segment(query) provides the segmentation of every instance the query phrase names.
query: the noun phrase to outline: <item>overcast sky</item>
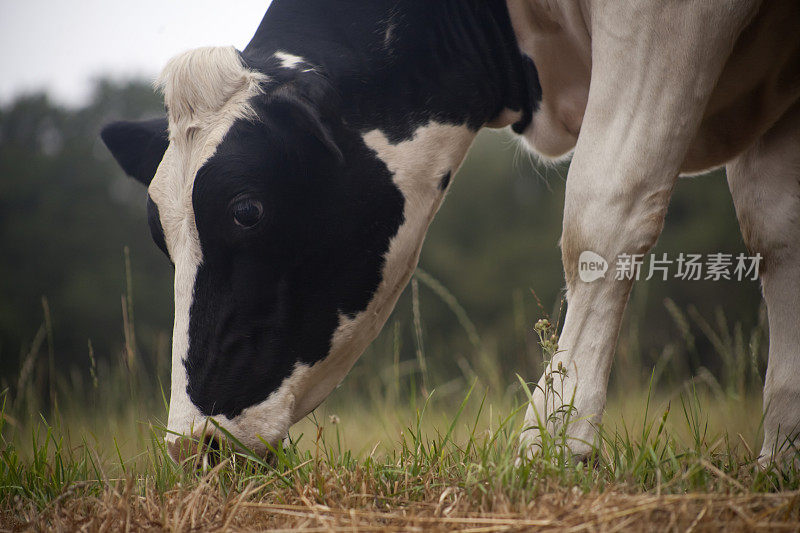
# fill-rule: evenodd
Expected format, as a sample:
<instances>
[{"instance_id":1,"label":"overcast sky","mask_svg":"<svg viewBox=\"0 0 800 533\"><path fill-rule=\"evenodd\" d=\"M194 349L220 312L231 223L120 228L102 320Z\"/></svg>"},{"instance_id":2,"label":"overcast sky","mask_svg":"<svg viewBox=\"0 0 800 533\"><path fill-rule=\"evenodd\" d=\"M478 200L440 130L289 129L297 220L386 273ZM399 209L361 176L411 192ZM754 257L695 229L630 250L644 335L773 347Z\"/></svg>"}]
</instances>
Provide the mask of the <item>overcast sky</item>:
<instances>
[{"instance_id":1,"label":"overcast sky","mask_svg":"<svg viewBox=\"0 0 800 533\"><path fill-rule=\"evenodd\" d=\"M154 77L170 57L186 49L210 45L233 45L240 49L249 41L271 0L136 0L123 2L118 0L0 0L0 105L5 104L20 93L44 89L60 102L75 105L82 103L89 96L92 78L106 74L121 78L137 76Z\"/></svg>"}]
</instances>

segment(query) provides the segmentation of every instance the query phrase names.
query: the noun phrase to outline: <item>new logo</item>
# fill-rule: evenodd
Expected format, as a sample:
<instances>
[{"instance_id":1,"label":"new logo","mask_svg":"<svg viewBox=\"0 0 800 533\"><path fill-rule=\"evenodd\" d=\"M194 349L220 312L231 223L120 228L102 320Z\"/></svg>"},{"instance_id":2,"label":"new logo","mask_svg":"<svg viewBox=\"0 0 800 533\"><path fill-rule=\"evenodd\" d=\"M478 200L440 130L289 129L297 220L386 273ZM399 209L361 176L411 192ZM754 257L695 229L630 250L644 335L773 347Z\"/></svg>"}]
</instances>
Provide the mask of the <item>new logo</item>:
<instances>
[{"instance_id":1,"label":"new logo","mask_svg":"<svg viewBox=\"0 0 800 533\"><path fill-rule=\"evenodd\" d=\"M579 257L578 268L579 278L584 282L591 282L604 277L608 269L608 263L602 256L592 251L587 250L582 252Z\"/></svg>"}]
</instances>

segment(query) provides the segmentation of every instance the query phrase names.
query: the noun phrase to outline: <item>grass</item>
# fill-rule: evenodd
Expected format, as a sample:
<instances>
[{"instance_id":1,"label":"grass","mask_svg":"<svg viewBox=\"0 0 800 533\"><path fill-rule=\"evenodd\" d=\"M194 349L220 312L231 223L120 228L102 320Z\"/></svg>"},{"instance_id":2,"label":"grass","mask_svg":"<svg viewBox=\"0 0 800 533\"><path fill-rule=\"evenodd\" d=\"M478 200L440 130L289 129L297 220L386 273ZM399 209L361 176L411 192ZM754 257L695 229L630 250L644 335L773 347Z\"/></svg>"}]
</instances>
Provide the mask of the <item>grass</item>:
<instances>
[{"instance_id":1,"label":"grass","mask_svg":"<svg viewBox=\"0 0 800 533\"><path fill-rule=\"evenodd\" d=\"M114 365L99 365L89 345L88 380L79 373L35 380L26 364L17 383L0 394L0 530L234 529L385 530L429 529L487 531L537 528L607 530L800 529L800 476L793 468L757 467L761 403L758 396L765 349L763 325L745 335L740 326L727 324L721 311L709 322L690 309L686 313L666 302L681 337L659 354L655 367L646 369L636 357L635 340L623 335L619 351L623 372L617 372L593 458L587 463L575 463L567 457L557 435L545 440L537 457L520 460L517 445L522 427L527 383L508 378L455 298L437 281L422 272L414 286L415 359L400 362L396 330L388 326L385 336L394 356L385 361L363 361L324 405L292 429L289 440L267 461L242 448L224 447L213 469L175 465L167 456L163 441L166 403L135 349L131 294L126 299L125 351ZM419 292L423 288L439 296L456 313L474 350L466 366L477 370L456 377L436 375L424 348ZM673 369L696 350L697 331L726 363L722 379L701 368L693 378L681 377ZM540 321L535 328L544 359L554 351L553 325ZM33 343L31 360L51 335L47 323Z\"/></svg>"}]
</instances>

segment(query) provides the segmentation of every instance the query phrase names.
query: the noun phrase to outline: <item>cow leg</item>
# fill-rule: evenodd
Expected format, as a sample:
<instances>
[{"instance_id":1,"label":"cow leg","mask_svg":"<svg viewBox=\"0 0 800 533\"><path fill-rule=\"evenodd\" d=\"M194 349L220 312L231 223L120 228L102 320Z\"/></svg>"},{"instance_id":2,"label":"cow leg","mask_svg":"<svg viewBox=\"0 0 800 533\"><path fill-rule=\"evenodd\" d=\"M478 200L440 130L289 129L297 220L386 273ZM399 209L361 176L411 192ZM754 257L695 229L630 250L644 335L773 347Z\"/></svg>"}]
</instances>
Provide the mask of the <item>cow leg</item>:
<instances>
[{"instance_id":1,"label":"cow leg","mask_svg":"<svg viewBox=\"0 0 800 533\"><path fill-rule=\"evenodd\" d=\"M798 449L800 433L800 149L800 104L796 104L760 141L727 166L728 179L745 242L753 254L761 254L762 260L759 272L768 309L769 337L769 357L764 390L764 441L761 453L761 462L768 463L779 453Z\"/></svg>"},{"instance_id":2,"label":"cow leg","mask_svg":"<svg viewBox=\"0 0 800 533\"><path fill-rule=\"evenodd\" d=\"M616 279L615 266L620 254L644 254L652 247L660 233L673 186L690 143L700 123L706 103L739 32L752 13L750 2L727 2L725 11L704 0L689 2L609 2L592 4L592 77L586 111L567 180L562 239L562 259L566 278L568 308L558 350L534 389L521 440L524 452L535 455L545 429L576 456L586 456L590 451L606 400L607 384L619 328L632 283L631 279ZM582 281L578 273L579 255L584 251L594 251L610 264L605 277L594 281Z\"/></svg>"}]
</instances>

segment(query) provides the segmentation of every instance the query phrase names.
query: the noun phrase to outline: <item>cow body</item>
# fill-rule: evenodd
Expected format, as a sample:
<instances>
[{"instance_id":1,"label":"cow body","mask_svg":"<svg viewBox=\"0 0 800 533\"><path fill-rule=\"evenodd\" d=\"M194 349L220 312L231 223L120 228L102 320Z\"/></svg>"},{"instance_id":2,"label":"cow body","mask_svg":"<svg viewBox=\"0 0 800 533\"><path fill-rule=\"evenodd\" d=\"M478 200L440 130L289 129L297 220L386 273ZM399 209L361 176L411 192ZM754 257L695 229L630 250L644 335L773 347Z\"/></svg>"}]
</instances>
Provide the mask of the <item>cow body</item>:
<instances>
[{"instance_id":1,"label":"cow body","mask_svg":"<svg viewBox=\"0 0 800 533\"><path fill-rule=\"evenodd\" d=\"M729 56L718 58L716 68L722 68L718 75L708 75L714 86L703 109L701 123L693 137L679 169L684 174L694 174L722 166L755 142L797 101L800 51L800 32L796 31L800 15L800 6L794 2L754 2L709 4L705 18L701 9L675 5L675 12L643 4L636 9L624 3L610 17L618 19L615 38L628 47L624 56L638 55L629 61L640 72L658 83L672 79L682 84L697 80L699 64L683 66L693 70L683 71L671 60L657 77L647 71L657 57L646 52L658 47L674 55L687 51L673 37L671 25L680 26L687 18L699 27L683 29L697 32L701 23L718 16L721 8L738 9L743 13L745 28L717 26L717 31L727 31L734 40ZM521 49L534 60L546 95L524 137L538 154L557 158L575 147L587 104L593 62L590 20L593 3L573 1L550 3L533 0L510 0L509 8ZM621 97L629 107L642 100L641 88L629 88ZM638 38L632 21L637 19L648 34ZM618 58L608 63L617 68L624 63Z\"/></svg>"},{"instance_id":2,"label":"cow body","mask_svg":"<svg viewBox=\"0 0 800 533\"><path fill-rule=\"evenodd\" d=\"M800 419L799 289L800 270L798 140L799 7L792 1L665 2L546 2L542 0L344 2L275 0L249 45L241 53L223 48L192 50L172 60L161 77L168 120L111 125L103 137L127 172L148 184L151 230L175 267L175 315L169 430L202 437L209 415L247 445L263 451L330 394L379 331L416 266L425 233L478 129L511 125L536 152L554 158L575 150L567 183L562 248L569 306L555 363L568 370L558 378L577 415L567 431L574 454L587 454L604 404L614 347L631 282L611 279L582 282L576 275L578 255L588 249L608 259L622 253L646 253L658 237L674 182L680 172L697 172L727 163L732 192L748 245L768 259L763 281L770 314L770 361L765 392L767 404L765 457L796 433ZM547 369L529 409L523 443L534 451L541 421L549 419L542 392ZM762 213L777 206L779 217L767 221Z\"/></svg>"}]
</instances>

